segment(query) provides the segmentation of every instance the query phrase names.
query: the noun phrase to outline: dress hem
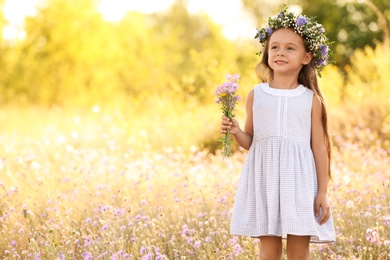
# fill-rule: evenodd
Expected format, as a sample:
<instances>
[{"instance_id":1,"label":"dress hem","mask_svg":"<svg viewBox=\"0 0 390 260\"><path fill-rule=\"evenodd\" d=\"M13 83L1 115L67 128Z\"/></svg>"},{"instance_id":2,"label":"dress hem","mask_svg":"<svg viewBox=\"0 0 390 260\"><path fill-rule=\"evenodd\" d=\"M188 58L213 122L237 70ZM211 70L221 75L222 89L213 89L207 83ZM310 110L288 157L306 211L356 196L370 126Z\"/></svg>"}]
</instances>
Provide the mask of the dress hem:
<instances>
[{"instance_id":1,"label":"dress hem","mask_svg":"<svg viewBox=\"0 0 390 260\"><path fill-rule=\"evenodd\" d=\"M235 221L231 226L230 233L232 235L244 236L248 236L256 238L262 236L277 236L286 239L288 234L290 235L303 236L311 236L310 243L331 243L335 242L335 237L330 234L323 234L319 235L318 230L312 225L305 223L288 223L283 225L283 227L274 228L270 228L266 223L244 223Z\"/></svg>"}]
</instances>

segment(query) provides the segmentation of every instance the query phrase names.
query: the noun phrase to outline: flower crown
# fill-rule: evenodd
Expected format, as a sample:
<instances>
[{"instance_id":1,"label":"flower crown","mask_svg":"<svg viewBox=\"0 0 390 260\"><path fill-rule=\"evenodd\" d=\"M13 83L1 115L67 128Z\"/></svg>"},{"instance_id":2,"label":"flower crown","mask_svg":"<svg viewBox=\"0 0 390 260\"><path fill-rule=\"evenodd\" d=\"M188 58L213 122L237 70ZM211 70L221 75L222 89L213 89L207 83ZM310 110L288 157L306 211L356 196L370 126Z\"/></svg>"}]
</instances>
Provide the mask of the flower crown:
<instances>
[{"instance_id":1,"label":"flower crown","mask_svg":"<svg viewBox=\"0 0 390 260\"><path fill-rule=\"evenodd\" d=\"M287 6L284 5L282 9L275 18L268 17L268 23L265 28L258 29L255 39L258 38L263 47L263 49L258 54L262 53L266 42L275 30L282 28L291 28L298 34L303 37L304 43L312 53L315 63L315 67L320 77L321 76L320 72L325 65L327 64L331 54L330 45L332 44L326 36L325 34L325 30L322 25L316 22L315 20L302 15L297 16L293 13L287 11Z\"/></svg>"}]
</instances>

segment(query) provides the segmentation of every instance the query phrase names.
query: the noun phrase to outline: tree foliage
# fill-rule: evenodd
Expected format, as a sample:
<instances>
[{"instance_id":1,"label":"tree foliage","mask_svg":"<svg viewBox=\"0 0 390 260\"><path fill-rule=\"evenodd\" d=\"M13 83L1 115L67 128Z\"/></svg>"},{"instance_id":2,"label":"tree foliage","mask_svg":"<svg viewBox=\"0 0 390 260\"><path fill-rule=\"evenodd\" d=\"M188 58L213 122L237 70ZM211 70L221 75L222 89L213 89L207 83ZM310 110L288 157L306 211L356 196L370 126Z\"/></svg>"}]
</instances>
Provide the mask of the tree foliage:
<instances>
[{"instance_id":1,"label":"tree foliage","mask_svg":"<svg viewBox=\"0 0 390 260\"><path fill-rule=\"evenodd\" d=\"M239 73L242 77L240 94L243 98L256 81L254 68L259 58L256 54L258 46L254 40L246 42L235 42L227 40L223 35L221 27L217 25L205 14L192 14L187 11L186 1L177 0L167 11L150 15L129 11L124 18L118 22L107 22L97 8L98 0L48 0L40 2L35 15L26 17L24 25L24 37L11 40L2 39L0 62L0 102L32 103L44 105L89 105L131 100L133 106L145 104L145 99L152 95L169 100L194 101L201 104L210 103L215 99L214 93L216 85L222 82L226 73ZM348 2L316 0L315 4L304 1L299 3L307 15L316 15L328 31L330 38L335 41L336 58L339 66L347 64L350 52L367 44L383 41L382 26L377 31L373 30L376 19L376 13L366 5ZM264 18L281 6L278 1L265 5L259 0L243 0L244 4L258 16L259 24L264 22ZM375 0L376 5L387 20L389 15L387 2L383 0ZM342 34L343 30L349 33L345 38ZM312 6L321 6L320 12ZM2 19L0 26L8 25ZM358 24L356 16L362 18ZM369 30L363 31L364 24ZM298 2L290 1L290 5ZM339 40L344 37L345 42ZM4 2L0 1L1 8Z\"/></svg>"},{"instance_id":2,"label":"tree foliage","mask_svg":"<svg viewBox=\"0 0 390 260\"><path fill-rule=\"evenodd\" d=\"M178 97L182 99L194 98L202 102L209 102L212 97L212 83L220 80L227 72L237 72L237 52L233 44L223 37L221 28L205 15L192 15L188 12L184 3L178 1L166 12L152 15L130 12L118 23L107 22L97 10L96 0L48 0L38 7L36 15L25 19L25 39L14 40L10 45L6 71L0 76L1 92L3 101L16 100L50 105L71 103L78 104L115 100L117 96L127 96L139 101L152 94Z\"/></svg>"}]
</instances>

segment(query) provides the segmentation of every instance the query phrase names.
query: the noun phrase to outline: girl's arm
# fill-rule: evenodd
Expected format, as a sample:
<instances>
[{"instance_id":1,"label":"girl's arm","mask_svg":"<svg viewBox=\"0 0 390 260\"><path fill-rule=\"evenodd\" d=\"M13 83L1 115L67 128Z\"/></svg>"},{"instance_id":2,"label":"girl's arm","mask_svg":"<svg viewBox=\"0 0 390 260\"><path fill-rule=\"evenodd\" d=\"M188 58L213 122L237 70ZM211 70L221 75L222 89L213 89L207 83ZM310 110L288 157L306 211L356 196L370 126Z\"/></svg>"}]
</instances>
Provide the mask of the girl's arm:
<instances>
[{"instance_id":1,"label":"girl's arm","mask_svg":"<svg viewBox=\"0 0 390 260\"><path fill-rule=\"evenodd\" d=\"M253 110L252 112L253 102L254 90L251 90L248 94L246 102L246 119L244 131L240 128L237 120L233 118L230 122L226 116L222 116L222 121L221 132L222 134L226 133L226 130L229 129L235 140L240 146L248 151L252 143L253 129Z\"/></svg>"},{"instance_id":2,"label":"girl's arm","mask_svg":"<svg viewBox=\"0 0 390 260\"><path fill-rule=\"evenodd\" d=\"M318 217L321 207L323 212L321 218L318 223L323 224L330 218L330 207L328 202L327 193L327 189L329 178L328 171L329 173L328 164L329 160L328 156L327 149L325 142L325 138L324 131L322 123L322 106L319 97L315 95L313 98L312 115L311 140L311 147L313 152L317 174L318 184L318 191L316 199L315 208L315 213Z\"/></svg>"}]
</instances>

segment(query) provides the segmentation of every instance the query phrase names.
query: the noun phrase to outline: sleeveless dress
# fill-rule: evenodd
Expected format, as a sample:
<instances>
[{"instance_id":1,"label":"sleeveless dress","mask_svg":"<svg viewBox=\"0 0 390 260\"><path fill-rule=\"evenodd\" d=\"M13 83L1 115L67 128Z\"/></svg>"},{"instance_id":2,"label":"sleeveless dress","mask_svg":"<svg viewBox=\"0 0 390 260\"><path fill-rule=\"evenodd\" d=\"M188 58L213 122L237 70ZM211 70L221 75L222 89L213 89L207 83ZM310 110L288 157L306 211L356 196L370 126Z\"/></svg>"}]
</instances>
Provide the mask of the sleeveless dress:
<instances>
[{"instance_id":1,"label":"sleeveless dress","mask_svg":"<svg viewBox=\"0 0 390 260\"><path fill-rule=\"evenodd\" d=\"M254 134L252 144L246 156L235 198L230 229L231 235L239 235L257 237L266 235L271 236L279 236L286 238L287 234L305 236L311 236L311 242L326 243L335 241L335 233L332 215L324 225L317 223L321 216L315 217L315 200L317 192L317 177L314 159L310 144L311 136L311 118L313 91L302 85L290 90L271 88L268 83L262 83L254 86L253 115Z\"/></svg>"}]
</instances>

